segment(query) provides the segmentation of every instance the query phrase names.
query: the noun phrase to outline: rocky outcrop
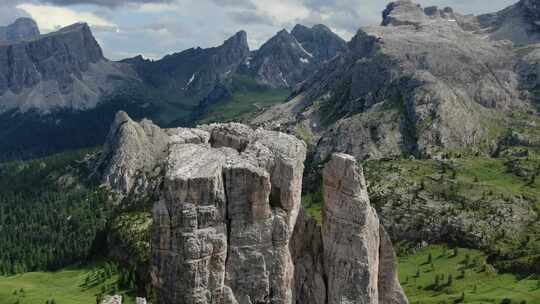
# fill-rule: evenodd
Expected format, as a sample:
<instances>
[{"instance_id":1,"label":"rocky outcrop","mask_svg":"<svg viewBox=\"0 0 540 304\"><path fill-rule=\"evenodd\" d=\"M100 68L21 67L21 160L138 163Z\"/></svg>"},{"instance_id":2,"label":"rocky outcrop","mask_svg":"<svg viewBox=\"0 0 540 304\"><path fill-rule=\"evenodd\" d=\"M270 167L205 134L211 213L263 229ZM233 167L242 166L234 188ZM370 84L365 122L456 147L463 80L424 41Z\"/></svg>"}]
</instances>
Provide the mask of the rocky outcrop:
<instances>
[{"instance_id":1,"label":"rocky outcrop","mask_svg":"<svg viewBox=\"0 0 540 304\"><path fill-rule=\"evenodd\" d=\"M101 177L101 182L125 196L132 194L142 194L148 191L152 180L151 176L156 175L155 171L159 169L158 163L165 155L169 139L167 133L148 120L144 120L139 123L134 122L125 112L118 112L112 126L102 153L100 161L97 167L97 175Z\"/></svg>"},{"instance_id":2,"label":"rocky outcrop","mask_svg":"<svg viewBox=\"0 0 540 304\"><path fill-rule=\"evenodd\" d=\"M103 300L102 299L101 304L122 304L122 296L116 295L112 296L105 296Z\"/></svg>"},{"instance_id":3,"label":"rocky outcrop","mask_svg":"<svg viewBox=\"0 0 540 304\"><path fill-rule=\"evenodd\" d=\"M69 26L52 33L35 37L29 40L25 39L10 44L0 45L0 113L10 110L16 110L23 112L34 110L45 113L55 110L81 110L94 108L104 95L111 94L123 83L136 80L136 77L128 66L110 62L104 58L100 47L94 38L87 24L82 23ZM20 38L25 38L32 34L32 30L28 30L23 25L19 33Z\"/></svg>"},{"instance_id":4,"label":"rocky outcrop","mask_svg":"<svg viewBox=\"0 0 540 304\"><path fill-rule=\"evenodd\" d=\"M303 212L299 215L292 242L295 265L295 303L319 303L323 304L342 303L360 303L403 304L408 302L397 278L397 260L390 239L380 222L375 210L371 207L362 170L351 155L334 154L324 168L323 179L324 204L322 229L317 223Z\"/></svg>"},{"instance_id":5,"label":"rocky outcrop","mask_svg":"<svg viewBox=\"0 0 540 304\"><path fill-rule=\"evenodd\" d=\"M380 238L379 237L379 221L375 211L369 204L367 189L362 173L357 167L354 157L336 153L325 166L323 174L323 187L324 199L322 236L323 240L324 265L328 283L328 303L378 303L378 275Z\"/></svg>"},{"instance_id":6,"label":"rocky outcrop","mask_svg":"<svg viewBox=\"0 0 540 304\"><path fill-rule=\"evenodd\" d=\"M301 181L306 148L302 143L287 135L259 130L254 132L239 125L217 125L206 127L210 135L210 143L196 144L172 144L169 149L161 199L154 207L155 230L153 244L155 278L158 289L158 302L163 303L222 303L259 303L264 302L291 303L294 265L289 251L289 243L300 206Z\"/></svg>"},{"instance_id":7,"label":"rocky outcrop","mask_svg":"<svg viewBox=\"0 0 540 304\"><path fill-rule=\"evenodd\" d=\"M197 129L159 129L147 121L136 123L120 112L112 129L101 163L104 170L102 181L110 188L120 193L133 192L138 186L151 183L137 181L155 179L161 187L141 187L156 198L153 208L152 257L152 276L159 304L176 303L232 303L243 304L266 303L406 303L396 280L395 259L388 240L382 240L377 216L369 204L362 173L351 156L335 154L325 170L325 214L322 229L300 208L301 188L306 146L291 135L259 129L255 130L240 124L218 124L202 126ZM380 258L390 265L380 265ZM389 291L381 295L380 288Z\"/></svg>"},{"instance_id":8,"label":"rocky outcrop","mask_svg":"<svg viewBox=\"0 0 540 304\"><path fill-rule=\"evenodd\" d=\"M391 2L383 12L383 18L382 25L385 26L391 25L395 26L408 25L419 25L422 23L426 22L430 19L424 12L421 6L417 4L410 0L399 0L401 1Z\"/></svg>"},{"instance_id":9,"label":"rocky outcrop","mask_svg":"<svg viewBox=\"0 0 540 304\"><path fill-rule=\"evenodd\" d=\"M27 40L35 38L39 36L40 32L36 22L30 18L19 18L9 25L4 27L0 27L0 44L10 44L18 42L23 40Z\"/></svg>"}]
</instances>

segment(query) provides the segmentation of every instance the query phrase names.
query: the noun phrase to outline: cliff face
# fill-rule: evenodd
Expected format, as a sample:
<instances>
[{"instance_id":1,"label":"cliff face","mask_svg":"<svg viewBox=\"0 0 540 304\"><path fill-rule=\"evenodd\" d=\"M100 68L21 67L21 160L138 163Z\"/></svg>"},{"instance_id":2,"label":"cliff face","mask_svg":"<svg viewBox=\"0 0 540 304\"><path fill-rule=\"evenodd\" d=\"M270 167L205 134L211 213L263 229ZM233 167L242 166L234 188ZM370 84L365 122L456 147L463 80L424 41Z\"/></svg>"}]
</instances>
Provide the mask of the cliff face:
<instances>
[{"instance_id":1,"label":"cliff face","mask_svg":"<svg viewBox=\"0 0 540 304\"><path fill-rule=\"evenodd\" d=\"M293 88L306 79L309 75L317 70L320 64L332 58L346 49L346 42L324 25L317 25L311 28L306 27L302 25L296 25L290 33L285 30L280 31L257 50L253 52L251 56L240 70L250 75L259 82L272 87Z\"/></svg>"},{"instance_id":2,"label":"cliff face","mask_svg":"<svg viewBox=\"0 0 540 304\"><path fill-rule=\"evenodd\" d=\"M16 41L10 44L0 45L0 112L15 109L23 112L33 109L43 112L49 112L54 109L60 109L81 110L94 108L103 96L112 92L124 82L136 80L135 76L128 66L107 61L103 56L102 50L94 38L87 24L75 24L49 34ZM19 36L27 37L22 32Z\"/></svg>"},{"instance_id":3,"label":"cliff face","mask_svg":"<svg viewBox=\"0 0 540 304\"><path fill-rule=\"evenodd\" d=\"M8 44L17 42L22 40L26 40L38 37L40 34L39 28L34 20L30 18L19 18L9 25L4 27L0 27L0 44Z\"/></svg>"},{"instance_id":4,"label":"cliff face","mask_svg":"<svg viewBox=\"0 0 540 304\"><path fill-rule=\"evenodd\" d=\"M322 230L301 208L300 198L306 148L302 142L289 135L260 129L254 130L241 124L220 124L203 126L198 129L159 129L147 121L136 123L120 112L111 131L100 165L103 183L130 200L134 193L151 192L156 198L153 208L152 251L152 278L160 304L179 303L328 303L406 303L396 276L394 255L389 242L380 231L378 216L369 204L362 173L351 156L335 155L325 169L325 216Z\"/></svg>"},{"instance_id":5,"label":"cliff face","mask_svg":"<svg viewBox=\"0 0 540 304\"><path fill-rule=\"evenodd\" d=\"M344 154L334 154L323 170L323 186L324 198L322 231L314 222L302 213L298 221L294 236L296 273L295 277L296 287L296 303L324 303L328 304L349 303L362 303L403 304L408 302L398 280L396 258L391 242L382 225L375 210L371 207L362 170L352 156Z\"/></svg>"}]
</instances>

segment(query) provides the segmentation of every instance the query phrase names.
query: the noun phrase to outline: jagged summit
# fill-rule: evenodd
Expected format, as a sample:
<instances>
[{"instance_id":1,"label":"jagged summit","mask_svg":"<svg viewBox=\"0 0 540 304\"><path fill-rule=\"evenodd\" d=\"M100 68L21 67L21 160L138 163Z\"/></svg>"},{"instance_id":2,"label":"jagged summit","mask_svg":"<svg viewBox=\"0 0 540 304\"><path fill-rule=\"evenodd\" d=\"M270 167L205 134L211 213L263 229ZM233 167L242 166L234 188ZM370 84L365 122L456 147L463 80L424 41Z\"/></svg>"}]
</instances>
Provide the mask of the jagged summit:
<instances>
[{"instance_id":1,"label":"jagged summit","mask_svg":"<svg viewBox=\"0 0 540 304\"><path fill-rule=\"evenodd\" d=\"M429 19L420 5L410 0L402 0L398 1L389 3L385 9L382 14L383 19L381 25L385 26L418 25L428 21Z\"/></svg>"},{"instance_id":2,"label":"jagged summit","mask_svg":"<svg viewBox=\"0 0 540 304\"><path fill-rule=\"evenodd\" d=\"M2 60L0 67L0 112L11 110L17 110L23 112L34 110L44 113L57 109L81 110L95 107L102 97L116 90L124 80L137 78L127 66L123 67L118 64L109 62L104 58L102 50L93 35L89 26L85 23L77 23L45 35L39 35L35 23L30 19L22 19L16 23L21 28L25 29L24 25L30 26L24 30L19 31L21 37L27 37L14 44L0 45L0 52Z\"/></svg>"},{"instance_id":3,"label":"jagged summit","mask_svg":"<svg viewBox=\"0 0 540 304\"><path fill-rule=\"evenodd\" d=\"M248 43L247 34L245 31L241 30L231 37L226 40L223 44L223 47L228 48L236 48L241 51L244 52L249 52L249 47Z\"/></svg>"},{"instance_id":4,"label":"jagged summit","mask_svg":"<svg viewBox=\"0 0 540 304\"><path fill-rule=\"evenodd\" d=\"M306 50L321 62L329 60L346 49L346 42L329 28L322 24L317 24L310 28L304 26L298 25L294 27L291 33L303 47Z\"/></svg>"},{"instance_id":5,"label":"jagged summit","mask_svg":"<svg viewBox=\"0 0 540 304\"><path fill-rule=\"evenodd\" d=\"M248 73L254 77L261 83L274 87L284 87L293 88L307 77L311 73L318 68L321 63L326 61L343 51L346 47L346 42L324 25L317 25L311 28L297 24L290 33L284 29L278 32L257 50L252 54Z\"/></svg>"},{"instance_id":6,"label":"jagged summit","mask_svg":"<svg viewBox=\"0 0 540 304\"><path fill-rule=\"evenodd\" d=\"M0 27L0 44L9 44L18 42L24 40L32 39L38 37L40 33L37 23L33 19L25 17L16 19L12 24L4 27Z\"/></svg>"},{"instance_id":7,"label":"jagged summit","mask_svg":"<svg viewBox=\"0 0 540 304\"><path fill-rule=\"evenodd\" d=\"M441 9L437 6L431 6L423 8L420 4L410 0L402 0L389 3L383 12L381 26L402 26L406 25L413 26L427 25L436 22L451 22L456 23L461 27L466 30L474 29L474 26L469 23L475 23L474 16L471 15L467 16L456 13L454 11L451 7L445 7Z\"/></svg>"}]
</instances>

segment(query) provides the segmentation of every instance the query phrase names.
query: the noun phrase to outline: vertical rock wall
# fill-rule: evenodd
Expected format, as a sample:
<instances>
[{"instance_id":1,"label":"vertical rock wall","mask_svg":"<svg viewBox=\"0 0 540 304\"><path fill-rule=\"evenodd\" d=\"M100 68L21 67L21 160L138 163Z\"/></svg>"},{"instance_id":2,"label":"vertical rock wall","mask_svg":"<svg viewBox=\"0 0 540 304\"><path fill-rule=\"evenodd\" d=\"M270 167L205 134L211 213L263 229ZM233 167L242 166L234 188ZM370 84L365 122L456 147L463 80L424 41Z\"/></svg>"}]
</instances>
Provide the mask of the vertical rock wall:
<instances>
[{"instance_id":1,"label":"vertical rock wall","mask_svg":"<svg viewBox=\"0 0 540 304\"><path fill-rule=\"evenodd\" d=\"M197 144L187 143L178 139L182 135L176 134L177 141L169 145L168 155L165 161L165 172L160 200L154 206L155 225L153 244L154 277L159 303L291 303L294 272L293 260L289 251L289 243L299 210L301 193L301 180L306 150L304 144L288 135L259 130L255 131L241 125L229 124L204 127L208 141Z\"/></svg>"},{"instance_id":2,"label":"vertical rock wall","mask_svg":"<svg viewBox=\"0 0 540 304\"><path fill-rule=\"evenodd\" d=\"M158 198L153 207L152 258L152 281L157 291L157 304L258 304L265 303L288 304L335 304L364 303L403 304L407 302L397 279L395 254L390 241L370 204L362 171L352 156L335 153L324 169L324 199L322 227L301 208L301 188L306 148L302 142L286 134L254 129L238 124L223 124L204 126L198 129L160 129L147 120L137 124L120 112L115 122L98 169L105 184L128 199L139 197L141 193L153 193L151 197Z\"/></svg>"},{"instance_id":3,"label":"vertical rock wall","mask_svg":"<svg viewBox=\"0 0 540 304\"><path fill-rule=\"evenodd\" d=\"M351 156L343 154L334 154L329 162L325 166L323 174L323 184L324 200L322 233L325 270L328 282L328 303L370 303L374 304L378 303L378 285L379 251L379 221L376 212L370 205L367 190L362 171L357 167L355 159Z\"/></svg>"}]
</instances>

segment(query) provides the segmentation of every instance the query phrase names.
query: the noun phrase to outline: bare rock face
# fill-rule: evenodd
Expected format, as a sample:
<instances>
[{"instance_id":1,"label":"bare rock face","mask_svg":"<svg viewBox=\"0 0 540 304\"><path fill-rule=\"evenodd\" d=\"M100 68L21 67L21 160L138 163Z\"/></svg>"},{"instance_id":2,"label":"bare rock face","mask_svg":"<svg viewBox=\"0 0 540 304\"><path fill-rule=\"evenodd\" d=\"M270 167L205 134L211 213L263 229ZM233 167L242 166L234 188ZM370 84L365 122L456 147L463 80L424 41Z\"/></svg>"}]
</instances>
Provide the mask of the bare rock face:
<instances>
[{"instance_id":1,"label":"bare rock face","mask_svg":"<svg viewBox=\"0 0 540 304\"><path fill-rule=\"evenodd\" d=\"M424 12L421 6L417 4L410 0L401 0L399 1L391 2L383 12L383 19L382 24L383 26L392 25L396 26L407 25L418 25L428 20L428 16Z\"/></svg>"},{"instance_id":2,"label":"bare rock face","mask_svg":"<svg viewBox=\"0 0 540 304\"><path fill-rule=\"evenodd\" d=\"M4 27L0 27L0 44L8 44L17 42L22 40L31 39L36 37L40 35L39 29L36 23L33 19L29 18L19 18L9 25Z\"/></svg>"},{"instance_id":3,"label":"bare rock face","mask_svg":"<svg viewBox=\"0 0 540 304\"><path fill-rule=\"evenodd\" d=\"M105 296L103 300L102 299L101 304L122 304L122 296L116 295L112 296Z\"/></svg>"},{"instance_id":4,"label":"bare rock face","mask_svg":"<svg viewBox=\"0 0 540 304\"><path fill-rule=\"evenodd\" d=\"M358 159L376 159L406 155L424 158L429 158L446 149L481 149L488 154L498 134L490 133L490 127L499 123L497 115L504 116L515 110L530 107L529 99L522 97L520 85L521 77L515 70L517 61L513 47L507 42L490 40L470 31L466 18L448 9L429 8L425 9L410 0L403 0L390 3L383 14L382 26L362 27L348 44L348 50L324 65L293 92L289 101L267 110L253 120L254 124L290 132L306 138L314 147L317 161L322 162L334 152L350 153Z\"/></svg>"},{"instance_id":5,"label":"bare rock face","mask_svg":"<svg viewBox=\"0 0 540 304\"><path fill-rule=\"evenodd\" d=\"M321 226L302 209L301 209L297 222L291 243L291 251L293 255L295 267L295 282L293 298L294 303L326 304L326 285L325 272L323 264L323 247L321 231Z\"/></svg>"},{"instance_id":6,"label":"bare rock face","mask_svg":"<svg viewBox=\"0 0 540 304\"><path fill-rule=\"evenodd\" d=\"M118 112L116 116L107 139L101 159L97 169L103 183L122 195L127 196L133 192L142 193L148 189L149 183L148 176L152 175L153 171L157 169L158 159L164 155L168 144L169 138L165 131L161 129L148 120L144 120L140 123L135 122L124 112Z\"/></svg>"},{"instance_id":7,"label":"bare rock face","mask_svg":"<svg viewBox=\"0 0 540 304\"><path fill-rule=\"evenodd\" d=\"M16 23L17 27L14 35L17 39L6 44L0 43L0 113L11 110L16 110L23 112L34 110L45 113L60 109L77 110L84 110L94 108L102 97L112 93L121 85L125 84L129 81L139 81L134 71L127 65L108 61L103 56L102 50L93 36L88 25L84 23L73 24L52 33L41 35L28 24L33 22L23 19Z\"/></svg>"},{"instance_id":8,"label":"bare rock face","mask_svg":"<svg viewBox=\"0 0 540 304\"><path fill-rule=\"evenodd\" d=\"M362 170L352 156L344 154L333 154L323 171L323 185L324 199L322 228L302 211L298 218L291 244L295 267L295 303L346 304L355 303L407 304L408 301L398 281L396 256L389 237L380 222L375 210L371 207Z\"/></svg>"},{"instance_id":9,"label":"bare rock face","mask_svg":"<svg viewBox=\"0 0 540 304\"><path fill-rule=\"evenodd\" d=\"M289 135L260 129L254 130L242 124L218 124L203 126L197 129L160 129L148 121L134 122L124 113L118 113L101 161L102 181L112 189L129 197L132 193L152 192L157 199L153 207L151 275L156 291L158 304L196 303L219 304L223 303L238 304L273 303L285 304L384 303L407 303L397 280L394 252L388 239L383 239L377 215L370 205L362 172L352 156L336 154L325 168L324 181L325 202L322 228L301 209L301 190L306 148L304 143ZM380 265L381 259L389 265Z\"/></svg>"},{"instance_id":10,"label":"bare rock face","mask_svg":"<svg viewBox=\"0 0 540 304\"><path fill-rule=\"evenodd\" d=\"M282 30L264 44L247 59L245 63L241 68L241 71L255 78L258 82L272 87L293 88L304 80L311 74L324 62L332 58L341 52L346 51L346 42L324 25L316 25L311 28L306 27L302 25L296 25L290 33L286 30Z\"/></svg>"},{"instance_id":11,"label":"bare rock face","mask_svg":"<svg viewBox=\"0 0 540 304\"><path fill-rule=\"evenodd\" d=\"M323 227L322 232L324 252L325 269L328 280L328 303L378 303L379 249L380 245L379 228L379 220L375 210L370 206L367 190L362 171L358 170L355 159L351 156L342 154L334 154L329 163L325 166L323 174L324 207L323 212Z\"/></svg>"},{"instance_id":12,"label":"bare rock face","mask_svg":"<svg viewBox=\"0 0 540 304\"><path fill-rule=\"evenodd\" d=\"M199 144L170 143L161 198L154 208L155 229L153 242L154 270L159 303L274 303L291 303L294 268L289 248L289 243L300 206L301 181L305 156L305 146L299 141L287 135L260 130L247 132L247 127L236 124L206 126L210 141Z\"/></svg>"}]
</instances>

